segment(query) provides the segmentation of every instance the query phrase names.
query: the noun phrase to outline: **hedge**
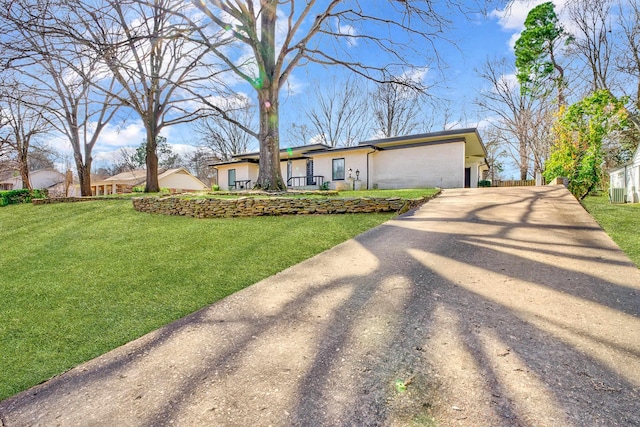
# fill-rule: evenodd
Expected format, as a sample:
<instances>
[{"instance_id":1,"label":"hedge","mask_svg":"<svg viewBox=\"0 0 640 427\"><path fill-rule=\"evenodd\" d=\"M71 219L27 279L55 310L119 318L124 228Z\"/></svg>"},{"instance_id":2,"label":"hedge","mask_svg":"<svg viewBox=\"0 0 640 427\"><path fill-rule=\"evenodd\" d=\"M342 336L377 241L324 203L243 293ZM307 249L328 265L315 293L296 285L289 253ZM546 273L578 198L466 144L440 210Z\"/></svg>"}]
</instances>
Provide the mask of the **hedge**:
<instances>
[{"instance_id":1,"label":"hedge","mask_svg":"<svg viewBox=\"0 0 640 427\"><path fill-rule=\"evenodd\" d=\"M6 206L10 204L30 203L32 199L37 198L46 198L48 195L48 191L45 189L36 189L32 190L24 189L17 189L19 190L0 191L0 207Z\"/></svg>"}]
</instances>

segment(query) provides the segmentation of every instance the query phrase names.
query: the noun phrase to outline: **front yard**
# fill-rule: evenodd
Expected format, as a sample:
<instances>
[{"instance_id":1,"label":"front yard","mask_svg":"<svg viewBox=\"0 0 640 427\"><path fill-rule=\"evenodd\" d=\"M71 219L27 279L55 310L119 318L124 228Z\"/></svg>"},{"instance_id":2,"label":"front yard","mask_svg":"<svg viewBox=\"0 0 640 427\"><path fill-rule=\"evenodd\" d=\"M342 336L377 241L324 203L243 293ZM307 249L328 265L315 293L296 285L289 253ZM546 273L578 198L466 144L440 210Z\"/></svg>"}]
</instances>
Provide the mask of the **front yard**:
<instances>
[{"instance_id":1,"label":"front yard","mask_svg":"<svg viewBox=\"0 0 640 427\"><path fill-rule=\"evenodd\" d=\"M134 211L128 199L98 202L68 203L39 206L14 204L0 209L0 234L2 238L2 256L0 260L0 299L2 303L2 320L0 329L0 399L8 397L181 317L346 240L391 218L395 214L319 215L206 220L145 214ZM413 193L384 192L388 196L413 197ZM418 190L419 195L430 195L434 190Z\"/></svg>"},{"instance_id":2,"label":"front yard","mask_svg":"<svg viewBox=\"0 0 640 427\"><path fill-rule=\"evenodd\" d=\"M639 268L640 266L640 204L610 204L608 200L607 194L599 196L589 196L582 201L583 205L607 233Z\"/></svg>"},{"instance_id":3,"label":"front yard","mask_svg":"<svg viewBox=\"0 0 640 427\"><path fill-rule=\"evenodd\" d=\"M114 200L109 201L61 204L41 206L15 205L0 208L0 234L2 238L2 255L0 259L0 299L2 303L0 333L0 399L10 396L209 304L350 238L391 218L395 214L319 215L204 220L139 213L132 209L130 200ZM605 197L588 197L583 204L636 264L640 266L640 205L610 205ZM418 197L431 191L420 190L410 193L384 192L382 196ZM342 196L381 197L380 192L368 195L359 192Z\"/></svg>"}]
</instances>

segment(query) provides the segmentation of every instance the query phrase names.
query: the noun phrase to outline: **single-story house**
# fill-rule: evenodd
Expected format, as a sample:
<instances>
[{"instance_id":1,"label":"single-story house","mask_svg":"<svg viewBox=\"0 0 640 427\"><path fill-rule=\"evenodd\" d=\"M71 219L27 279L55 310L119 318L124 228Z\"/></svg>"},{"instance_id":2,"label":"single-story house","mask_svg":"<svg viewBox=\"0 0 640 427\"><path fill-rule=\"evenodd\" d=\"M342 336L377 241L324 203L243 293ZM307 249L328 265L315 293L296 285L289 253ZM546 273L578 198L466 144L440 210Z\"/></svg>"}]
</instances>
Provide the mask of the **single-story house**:
<instances>
[{"instance_id":1,"label":"single-story house","mask_svg":"<svg viewBox=\"0 0 640 427\"><path fill-rule=\"evenodd\" d=\"M324 185L331 189L390 189L435 187L444 188L476 187L488 168L486 160L487 152L476 128L453 130L364 141L355 146L334 148L324 144L316 144L280 149L281 174L289 188L318 188ZM233 160L211 164L216 169L217 183L221 189L249 189L256 183L259 167L259 152L235 155Z\"/></svg>"},{"instance_id":2,"label":"single-story house","mask_svg":"<svg viewBox=\"0 0 640 427\"><path fill-rule=\"evenodd\" d=\"M29 172L29 180L33 189L49 189L59 184L64 183L65 179L65 175L54 169L42 169ZM0 181L0 190L16 190L24 188L23 182L19 172L16 171L11 174L11 177L7 177Z\"/></svg>"},{"instance_id":3,"label":"single-story house","mask_svg":"<svg viewBox=\"0 0 640 427\"><path fill-rule=\"evenodd\" d=\"M132 192L133 187L140 186L145 186L146 180L146 169L140 169L121 173L99 181L91 181L92 195L103 195L128 193ZM167 188L173 192L207 191L210 188L184 168L177 168L159 172L158 178L160 188Z\"/></svg>"},{"instance_id":4,"label":"single-story house","mask_svg":"<svg viewBox=\"0 0 640 427\"><path fill-rule=\"evenodd\" d=\"M621 203L627 202L632 203L636 203L640 202L640 144L634 154L633 158L629 163L609 171L610 179L610 195L612 202Z\"/></svg>"}]
</instances>

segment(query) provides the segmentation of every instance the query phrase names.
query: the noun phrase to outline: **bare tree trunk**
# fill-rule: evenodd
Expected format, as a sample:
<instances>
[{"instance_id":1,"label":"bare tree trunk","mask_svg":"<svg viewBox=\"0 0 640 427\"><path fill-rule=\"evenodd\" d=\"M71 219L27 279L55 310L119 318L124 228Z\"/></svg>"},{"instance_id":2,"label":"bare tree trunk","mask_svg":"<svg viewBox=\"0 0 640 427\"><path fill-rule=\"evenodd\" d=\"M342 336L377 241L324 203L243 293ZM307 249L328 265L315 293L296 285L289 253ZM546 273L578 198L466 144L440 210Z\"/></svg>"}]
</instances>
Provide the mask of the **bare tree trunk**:
<instances>
[{"instance_id":1,"label":"bare tree trunk","mask_svg":"<svg viewBox=\"0 0 640 427\"><path fill-rule=\"evenodd\" d=\"M527 179L529 163L528 161L529 157L528 152L528 144L525 138L520 141L520 150L519 150L521 161L519 165L520 173L520 180L525 180Z\"/></svg>"},{"instance_id":2,"label":"bare tree trunk","mask_svg":"<svg viewBox=\"0 0 640 427\"><path fill-rule=\"evenodd\" d=\"M80 187L80 192L81 196L92 196L91 181L91 175L90 177L92 163L91 148L85 145L85 155L86 161L84 161L80 151L80 141L77 139L72 144L74 151L74 159L78 176ZM77 138L77 135L74 137Z\"/></svg>"},{"instance_id":3,"label":"bare tree trunk","mask_svg":"<svg viewBox=\"0 0 640 427\"><path fill-rule=\"evenodd\" d=\"M263 61L259 66L260 77L254 85L258 92L260 127L259 139L260 149L259 163L260 167L256 187L269 191L279 191L286 190L280 169L279 146L279 73L276 73L275 52L275 30L277 1L271 1L270 4L264 4L261 16L261 37L260 44L256 48L261 50Z\"/></svg>"},{"instance_id":4,"label":"bare tree trunk","mask_svg":"<svg viewBox=\"0 0 640 427\"><path fill-rule=\"evenodd\" d=\"M80 187L81 196L90 196L92 195L90 175L91 159L88 159L86 166L82 158L78 152L74 151L74 159L76 166Z\"/></svg>"},{"instance_id":5,"label":"bare tree trunk","mask_svg":"<svg viewBox=\"0 0 640 427\"><path fill-rule=\"evenodd\" d=\"M28 158L28 154L26 150L20 149L18 155L18 160L20 173L22 181L22 188L32 190L32 188L29 177Z\"/></svg>"},{"instance_id":6,"label":"bare tree trunk","mask_svg":"<svg viewBox=\"0 0 640 427\"><path fill-rule=\"evenodd\" d=\"M158 159L156 147L156 133L155 129L148 129L147 132L146 159L146 179L145 192L159 192L160 190L158 176Z\"/></svg>"},{"instance_id":7,"label":"bare tree trunk","mask_svg":"<svg viewBox=\"0 0 640 427\"><path fill-rule=\"evenodd\" d=\"M272 90L264 90L259 92L260 112L260 152L259 163L260 167L256 187L269 191L277 191L286 190L280 168L279 135L278 110L279 107L277 97L271 96Z\"/></svg>"}]
</instances>

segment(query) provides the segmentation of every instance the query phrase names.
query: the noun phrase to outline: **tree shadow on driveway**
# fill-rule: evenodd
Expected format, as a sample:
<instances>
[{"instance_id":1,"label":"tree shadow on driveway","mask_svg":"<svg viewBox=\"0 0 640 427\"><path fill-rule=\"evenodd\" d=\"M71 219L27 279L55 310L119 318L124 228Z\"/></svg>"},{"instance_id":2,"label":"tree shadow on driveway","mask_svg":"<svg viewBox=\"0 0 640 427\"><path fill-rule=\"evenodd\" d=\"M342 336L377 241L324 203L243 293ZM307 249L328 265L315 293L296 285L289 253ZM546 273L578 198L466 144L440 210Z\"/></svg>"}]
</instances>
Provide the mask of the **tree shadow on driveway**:
<instances>
[{"instance_id":1,"label":"tree shadow on driveway","mask_svg":"<svg viewBox=\"0 0 640 427\"><path fill-rule=\"evenodd\" d=\"M29 391L0 403L4 425L315 425L428 425L434 418L440 426L551 426L640 425L640 274L564 188L450 190L413 213L387 223Z\"/></svg>"}]
</instances>

